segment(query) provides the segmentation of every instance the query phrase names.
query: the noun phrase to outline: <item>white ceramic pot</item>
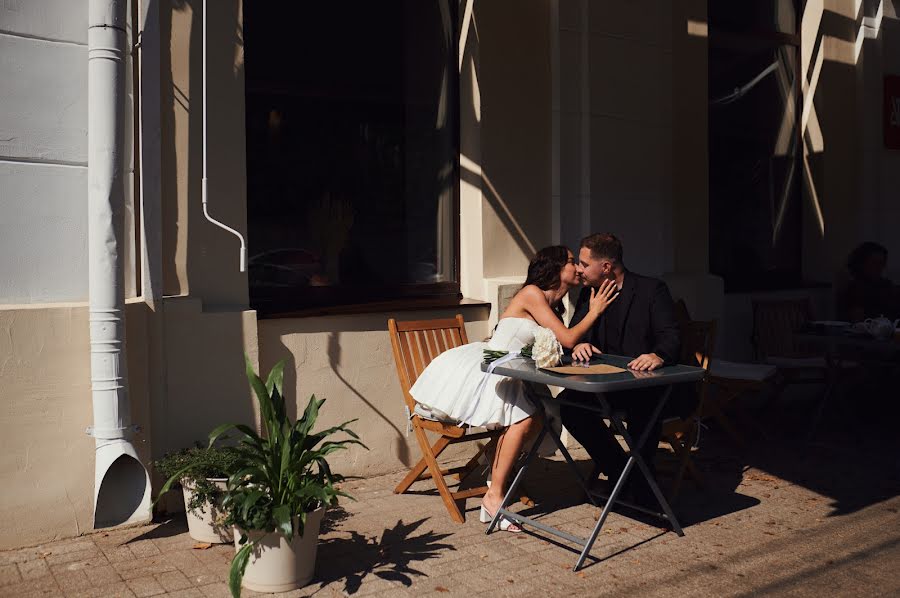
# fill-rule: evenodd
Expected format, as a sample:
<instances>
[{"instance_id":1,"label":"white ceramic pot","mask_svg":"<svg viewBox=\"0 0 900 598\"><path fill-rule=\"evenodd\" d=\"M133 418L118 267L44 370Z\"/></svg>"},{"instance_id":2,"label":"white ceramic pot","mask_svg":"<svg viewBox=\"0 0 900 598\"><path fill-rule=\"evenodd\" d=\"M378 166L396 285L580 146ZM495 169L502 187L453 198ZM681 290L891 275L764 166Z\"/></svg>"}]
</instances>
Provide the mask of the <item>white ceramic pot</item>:
<instances>
[{"instance_id":1,"label":"white ceramic pot","mask_svg":"<svg viewBox=\"0 0 900 598\"><path fill-rule=\"evenodd\" d=\"M227 543L232 541L231 529L218 523L225 515L218 510L216 505L205 504L203 512L189 510L187 506L193 494L193 485L188 482L182 484L184 497L186 515L190 537L197 541L211 543ZM227 478L209 478L208 480L221 490L226 490Z\"/></svg>"},{"instance_id":2,"label":"white ceramic pot","mask_svg":"<svg viewBox=\"0 0 900 598\"><path fill-rule=\"evenodd\" d=\"M315 566L319 533L325 509L321 507L307 514L306 522L303 536L295 536L290 543L275 531L265 535L261 532L250 532L249 537L254 540L260 539L250 556L242 583L243 587L250 590L267 593L285 592L305 586L312 580ZM239 549L240 531L235 527L234 532L235 548Z\"/></svg>"}]
</instances>

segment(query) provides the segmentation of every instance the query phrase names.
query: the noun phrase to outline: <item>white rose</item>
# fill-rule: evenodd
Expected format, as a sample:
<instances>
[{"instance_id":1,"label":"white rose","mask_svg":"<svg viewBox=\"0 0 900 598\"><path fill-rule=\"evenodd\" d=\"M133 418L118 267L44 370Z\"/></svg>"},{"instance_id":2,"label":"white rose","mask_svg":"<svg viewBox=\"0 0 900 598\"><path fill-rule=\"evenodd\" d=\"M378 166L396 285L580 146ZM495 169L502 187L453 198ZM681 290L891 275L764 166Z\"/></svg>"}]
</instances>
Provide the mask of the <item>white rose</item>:
<instances>
[{"instance_id":1,"label":"white rose","mask_svg":"<svg viewBox=\"0 0 900 598\"><path fill-rule=\"evenodd\" d=\"M544 328L540 328L535 334L534 344L532 350L532 356L538 368L545 368L558 366L561 361L563 353L562 347L551 330Z\"/></svg>"}]
</instances>

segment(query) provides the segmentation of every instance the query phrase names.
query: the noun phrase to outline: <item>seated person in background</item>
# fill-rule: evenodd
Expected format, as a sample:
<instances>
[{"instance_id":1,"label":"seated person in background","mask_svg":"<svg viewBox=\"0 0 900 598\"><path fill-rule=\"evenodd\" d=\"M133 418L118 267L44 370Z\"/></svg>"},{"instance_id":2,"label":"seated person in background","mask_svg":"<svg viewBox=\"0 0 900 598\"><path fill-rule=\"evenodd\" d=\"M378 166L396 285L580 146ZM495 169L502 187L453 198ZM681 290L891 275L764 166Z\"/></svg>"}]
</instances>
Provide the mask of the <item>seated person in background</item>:
<instances>
[{"instance_id":1,"label":"seated person in background","mask_svg":"<svg viewBox=\"0 0 900 598\"><path fill-rule=\"evenodd\" d=\"M838 299L838 318L853 322L857 322L870 318L885 316L892 320L900 316L900 295L891 281L883 276L887 261L888 252L885 247L875 242L867 241L855 248L849 256L847 265L851 280Z\"/></svg>"}]
</instances>

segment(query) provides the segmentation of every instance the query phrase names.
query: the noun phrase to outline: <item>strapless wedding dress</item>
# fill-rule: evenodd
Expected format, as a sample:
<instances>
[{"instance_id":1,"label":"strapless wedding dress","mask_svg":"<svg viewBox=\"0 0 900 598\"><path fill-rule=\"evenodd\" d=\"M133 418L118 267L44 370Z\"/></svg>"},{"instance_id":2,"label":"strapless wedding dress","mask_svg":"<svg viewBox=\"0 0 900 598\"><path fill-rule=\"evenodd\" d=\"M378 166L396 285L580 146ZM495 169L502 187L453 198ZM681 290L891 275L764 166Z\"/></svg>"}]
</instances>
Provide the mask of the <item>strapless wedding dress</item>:
<instances>
[{"instance_id":1,"label":"strapless wedding dress","mask_svg":"<svg viewBox=\"0 0 900 598\"><path fill-rule=\"evenodd\" d=\"M416 402L427 409L435 419L448 420L491 429L509 426L532 415L535 409L526 397L526 392L550 396L547 387L497 375L481 372L484 349L511 351L519 351L525 346L534 342L535 332L541 327L531 319L509 317L500 320L492 338L487 342L475 342L451 349L437 356L420 375L410 391Z\"/></svg>"}]
</instances>

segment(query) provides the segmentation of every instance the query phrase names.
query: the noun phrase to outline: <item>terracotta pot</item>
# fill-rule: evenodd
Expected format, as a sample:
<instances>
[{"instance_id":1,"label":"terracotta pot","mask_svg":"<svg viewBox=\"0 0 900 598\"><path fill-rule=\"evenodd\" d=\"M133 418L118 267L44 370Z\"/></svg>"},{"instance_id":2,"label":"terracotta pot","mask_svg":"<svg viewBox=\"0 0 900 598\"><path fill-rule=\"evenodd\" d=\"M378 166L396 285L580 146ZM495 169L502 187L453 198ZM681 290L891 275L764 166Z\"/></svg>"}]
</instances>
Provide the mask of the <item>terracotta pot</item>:
<instances>
[{"instance_id":1,"label":"terracotta pot","mask_svg":"<svg viewBox=\"0 0 900 598\"><path fill-rule=\"evenodd\" d=\"M278 533L249 532L250 540L259 540L251 555L242 582L244 588L255 591L269 593L285 592L305 586L312 580L314 573L319 533L325 509L321 507L308 513L303 536L295 536L290 543ZM235 548L239 549L240 530L234 528ZM296 516L293 525L298 525Z\"/></svg>"},{"instance_id":2,"label":"terracotta pot","mask_svg":"<svg viewBox=\"0 0 900 598\"><path fill-rule=\"evenodd\" d=\"M189 481L182 484L189 534L192 539L202 542L213 543L227 543L233 540L230 528L216 523L221 520L224 515L215 505L206 504L202 513L198 510L193 512L187 508L194 491L194 487ZM208 478L218 489L225 491L227 478Z\"/></svg>"}]
</instances>

